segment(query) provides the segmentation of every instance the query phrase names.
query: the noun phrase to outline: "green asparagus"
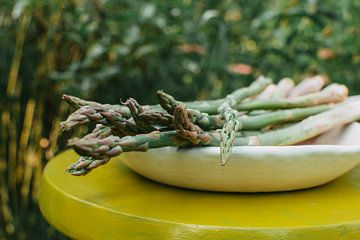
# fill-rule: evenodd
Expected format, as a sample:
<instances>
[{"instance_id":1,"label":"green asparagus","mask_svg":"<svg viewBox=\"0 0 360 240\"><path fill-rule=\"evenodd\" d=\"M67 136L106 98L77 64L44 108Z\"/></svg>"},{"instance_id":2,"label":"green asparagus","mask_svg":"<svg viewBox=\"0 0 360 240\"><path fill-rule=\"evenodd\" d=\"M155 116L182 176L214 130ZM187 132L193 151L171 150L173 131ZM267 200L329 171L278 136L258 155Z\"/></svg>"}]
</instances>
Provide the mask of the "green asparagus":
<instances>
[{"instance_id":1,"label":"green asparagus","mask_svg":"<svg viewBox=\"0 0 360 240\"><path fill-rule=\"evenodd\" d=\"M189 140L179 136L177 131L171 131L163 132L156 131L146 134L141 134L134 136L128 136L121 138L113 135L103 139L74 139L69 142L69 146L73 147L78 153L86 157L81 159L77 162L69 167L68 172L74 175L82 175L87 173L96 167L107 162L109 158L113 157L127 151L145 151L150 148L157 148L167 146L185 146L191 143ZM271 131L257 135L248 137L237 137L234 141L234 146L246 146L287 145L294 144L313 137L325 132L334 127L352 122L360 119L360 97L354 97L328 111L312 116L300 122L289 127ZM202 145L213 146L220 146L220 133L217 131L202 132L202 137L206 137L206 141L201 142ZM352 108L352 112L347 110Z\"/></svg>"},{"instance_id":2,"label":"green asparagus","mask_svg":"<svg viewBox=\"0 0 360 240\"><path fill-rule=\"evenodd\" d=\"M281 99L261 100L257 100L246 102L241 103L236 106L236 109L244 111L248 110L263 109L280 109L306 107L318 105L320 104L335 103L343 101L347 98L348 94L348 90L345 85L335 84L331 84L323 90L321 92L309 94L307 95L291 99Z\"/></svg>"},{"instance_id":3,"label":"green asparagus","mask_svg":"<svg viewBox=\"0 0 360 240\"><path fill-rule=\"evenodd\" d=\"M231 150L235 137L237 131L242 128L241 121L237 120L240 113L236 110L234 108L239 102L247 98L258 94L266 88L272 81L264 77L261 77L248 87L240 89L226 96L226 97L222 104L219 106L218 111L221 117L221 118L225 120L221 133L220 156L220 161L222 165L226 164L231 154Z\"/></svg>"},{"instance_id":4,"label":"green asparagus","mask_svg":"<svg viewBox=\"0 0 360 240\"><path fill-rule=\"evenodd\" d=\"M307 78L301 81L298 85L294 87L292 91L290 92L288 97L291 98L297 97L320 91L324 86L326 83L326 81L324 77L320 75L318 75L313 77Z\"/></svg>"},{"instance_id":5,"label":"green asparagus","mask_svg":"<svg viewBox=\"0 0 360 240\"><path fill-rule=\"evenodd\" d=\"M286 98L292 90L294 88L295 84L293 80L289 78L284 78L279 81L275 90L272 96L270 97L275 98Z\"/></svg>"}]
</instances>

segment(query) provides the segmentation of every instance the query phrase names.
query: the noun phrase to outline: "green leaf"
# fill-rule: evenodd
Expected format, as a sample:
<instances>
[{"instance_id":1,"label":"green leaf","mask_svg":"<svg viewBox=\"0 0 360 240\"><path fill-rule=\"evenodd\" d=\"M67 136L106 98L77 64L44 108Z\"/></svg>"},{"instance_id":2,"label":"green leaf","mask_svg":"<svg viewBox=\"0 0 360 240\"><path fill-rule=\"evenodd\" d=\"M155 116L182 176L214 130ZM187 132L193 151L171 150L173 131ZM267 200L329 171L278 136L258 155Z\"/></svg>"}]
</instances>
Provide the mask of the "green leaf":
<instances>
[{"instance_id":1,"label":"green leaf","mask_svg":"<svg viewBox=\"0 0 360 240\"><path fill-rule=\"evenodd\" d=\"M147 20L154 17L156 13L156 6L154 4L150 3L147 3L143 5L140 10L140 17L142 21Z\"/></svg>"},{"instance_id":2,"label":"green leaf","mask_svg":"<svg viewBox=\"0 0 360 240\"><path fill-rule=\"evenodd\" d=\"M132 25L127 31L124 38L124 43L127 45L131 45L138 41L139 40L141 35L139 26L135 25Z\"/></svg>"},{"instance_id":3,"label":"green leaf","mask_svg":"<svg viewBox=\"0 0 360 240\"><path fill-rule=\"evenodd\" d=\"M146 55L151 54L151 53L156 52L157 48L158 47L154 44L150 44L142 46L134 52L134 58L140 58Z\"/></svg>"}]
</instances>

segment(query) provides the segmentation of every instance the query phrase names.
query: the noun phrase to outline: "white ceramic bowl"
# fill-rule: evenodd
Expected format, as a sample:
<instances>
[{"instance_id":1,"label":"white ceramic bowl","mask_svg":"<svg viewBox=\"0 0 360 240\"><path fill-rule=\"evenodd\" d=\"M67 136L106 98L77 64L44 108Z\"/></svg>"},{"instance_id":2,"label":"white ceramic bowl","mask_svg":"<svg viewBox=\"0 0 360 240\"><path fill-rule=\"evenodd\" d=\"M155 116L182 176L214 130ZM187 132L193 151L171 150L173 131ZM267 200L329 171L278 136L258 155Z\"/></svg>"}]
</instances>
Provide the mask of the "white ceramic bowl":
<instances>
[{"instance_id":1,"label":"white ceramic bowl","mask_svg":"<svg viewBox=\"0 0 360 240\"><path fill-rule=\"evenodd\" d=\"M219 165L219 147L208 147L178 150L172 147L153 149L146 152L131 152L123 155L122 159L125 164L139 174L156 181L170 185L181 187L201 190L235 192L263 192L284 191L308 188L324 184L344 174L356 166L360 161L360 123L353 123L346 126L336 128L306 143L308 145L280 146L254 146L234 147L231 158L225 166Z\"/></svg>"}]
</instances>

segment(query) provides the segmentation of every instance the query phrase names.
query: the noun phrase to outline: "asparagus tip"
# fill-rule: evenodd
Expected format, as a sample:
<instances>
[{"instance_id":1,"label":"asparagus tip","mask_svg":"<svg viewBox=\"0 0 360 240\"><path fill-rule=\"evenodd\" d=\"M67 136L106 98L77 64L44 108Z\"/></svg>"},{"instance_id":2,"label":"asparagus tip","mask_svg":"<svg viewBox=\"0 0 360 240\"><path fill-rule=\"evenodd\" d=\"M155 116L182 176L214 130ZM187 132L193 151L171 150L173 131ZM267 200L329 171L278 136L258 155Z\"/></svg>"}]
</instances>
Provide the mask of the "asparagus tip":
<instances>
[{"instance_id":1,"label":"asparagus tip","mask_svg":"<svg viewBox=\"0 0 360 240\"><path fill-rule=\"evenodd\" d=\"M69 130L70 130L70 129L66 122L64 121L60 123L60 129L61 133L65 132Z\"/></svg>"},{"instance_id":2,"label":"asparagus tip","mask_svg":"<svg viewBox=\"0 0 360 240\"><path fill-rule=\"evenodd\" d=\"M78 98L67 94L63 94L62 96L62 100L66 101L67 103L73 106L77 105L76 101L80 99Z\"/></svg>"},{"instance_id":3,"label":"asparagus tip","mask_svg":"<svg viewBox=\"0 0 360 240\"><path fill-rule=\"evenodd\" d=\"M98 159L91 157L87 157L83 156L79 158L78 161L72 164L67 168L65 172L70 174L74 176L83 176L89 173L92 169L97 168L97 167L106 163L111 159L109 158Z\"/></svg>"},{"instance_id":4,"label":"asparagus tip","mask_svg":"<svg viewBox=\"0 0 360 240\"><path fill-rule=\"evenodd\" d=\"M170 95L166 93L162 90L158 90L157 93L158 100L162 108L164 108L168 113L173 114L174 109L178 103L175 99L175 98Z\"/></svg>"},{"instance_id":5,"label":"asparagus tip","mask_svg":"<svg viewBox=\"0 0 360 240\"><path fill-rule=\"evenodd\" d=\"M68 144L66 144L70 147L75 146L73 145L77 145L76 144L80 139L76 137L74 138L72 138L68 140Z\"/></svg>"},{"instance_id":6,"label":"asparagus tip","mask_svg":"<svg viewBox=\"0 0 360 240\"><path fill-rule=\"evenodd\" d=\"M83 169L80 170L72 169L69 167L69 168L65 170L65 173L69 174L73 176L84 176L88 174L90 172Z\"/></svg>"}]
</instances>

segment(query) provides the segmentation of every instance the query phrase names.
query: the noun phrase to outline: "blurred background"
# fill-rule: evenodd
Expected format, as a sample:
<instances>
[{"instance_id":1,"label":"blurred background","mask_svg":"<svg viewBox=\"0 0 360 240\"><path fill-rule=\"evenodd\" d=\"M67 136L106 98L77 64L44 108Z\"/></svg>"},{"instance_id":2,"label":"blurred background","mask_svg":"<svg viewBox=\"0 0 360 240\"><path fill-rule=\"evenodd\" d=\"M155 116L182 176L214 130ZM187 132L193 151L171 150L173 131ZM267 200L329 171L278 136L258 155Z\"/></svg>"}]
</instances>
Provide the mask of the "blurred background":
<instances>
[{"instance_id":1,"label":"blurred background","mask_svg":"<svg viewBox=\"0 0 360 240\"><path fill-rule=\"evenodd\" d=\"M116 103L131 96L143 103L156 103L155 91L162 88L181 100L216 98L224 95L234 89L248 84L261 73L277 81L284 77L292 77L296 82L308 75L324 74L332 81L347 84L352 94L360 94L360 1L272 0L267 1L253 0L174 0L170 1L114 0L55 0L51 1L37 0L0 0L0 239L67 239L45 222L36 206L43 166L59 151L64 149L66 136L60 136L59 124L71 110L60 98L65 93L101 102Z\"/></svg>"}]
</instances>

